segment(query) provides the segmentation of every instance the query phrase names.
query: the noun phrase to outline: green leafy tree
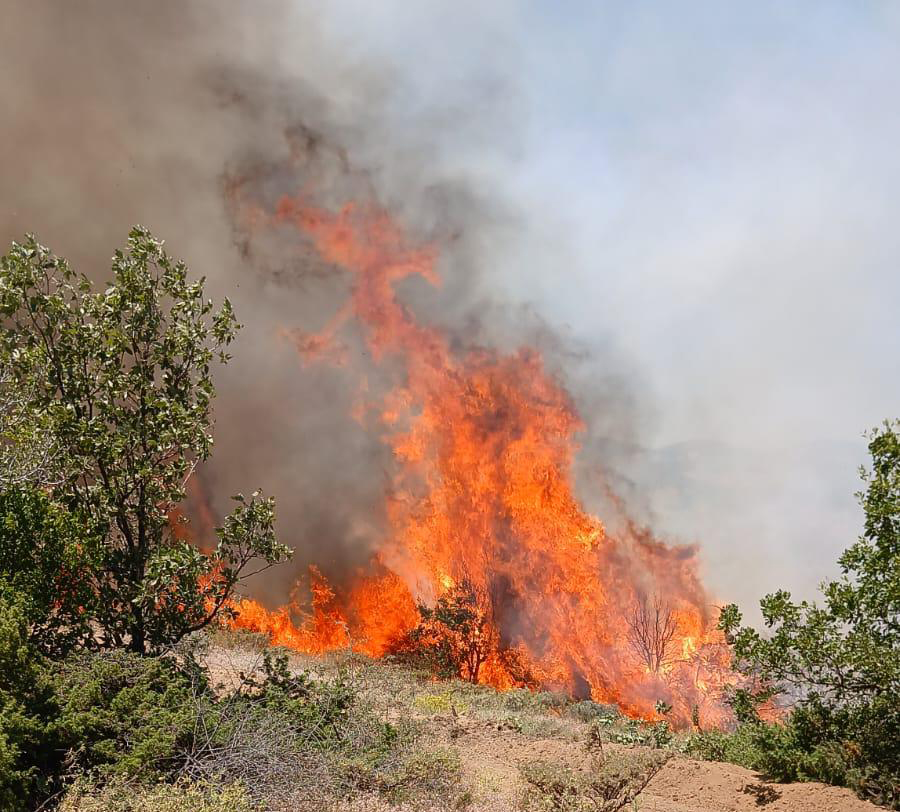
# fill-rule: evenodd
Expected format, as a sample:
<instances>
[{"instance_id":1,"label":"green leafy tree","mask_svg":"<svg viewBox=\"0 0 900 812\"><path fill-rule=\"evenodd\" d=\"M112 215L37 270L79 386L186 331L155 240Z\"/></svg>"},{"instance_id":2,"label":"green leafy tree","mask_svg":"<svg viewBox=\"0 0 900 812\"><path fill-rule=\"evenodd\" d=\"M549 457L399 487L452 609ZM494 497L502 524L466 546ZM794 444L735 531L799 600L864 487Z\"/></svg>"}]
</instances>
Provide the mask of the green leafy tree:
<instances>
[{"instance_id":1,"label":"green leafy tree","mask_svg":"<svg viewBox=\"0 0 900 812\"><path fill-rule=\"evenodd\" d=\"M760 602L767 633L741 626L741 614L735 605L724 607L719 622L732 644L737 667L765 686L752 697L743 691L734 697L744 719L756 727L753 733L761 755L756 766L786 779L813 778L851 785L863 796L900 809L900 434L900 421L888 422L868 435L871 467L860 471L866 488L857 495L865 512L864 533L840 558L841 576L822 585L824 603L794 602L787 590L770 594ZM796 701L796 707L784 725L764 726L755 718L748 700L766 698L784 691Z\"/></svg>"},{"instance_id":2,"label":"green leafy tree","mask_svg":"<svg viewBox=\"0 0 900 812\"><path fill-rule=\"evenodd\" d=\"M460 677L477 684L483 664L498 647L498 640L484 606L486 602L470 582L465 580L450 589L438 599L433 607L422 604L418 606L420 621L401 644L400 649L420 660L439 676Z\"/></svg>"},{"instance_id":3,"label":"green leafy tree","mask_svg":"<svg viewBox=\"0 0 900 812\"><path fill-rule=\"evenodd\" d=\"M138 226L130 232L126 249L113 254L112 281L105 289L95 291L90 281L30 236L0 260L0 368L7 370L7 390L13 392L17 418L4 441L11 446L28 442L28 427L38 426L49 442L52 476L47 477L55 501L84 521L90 532L101 534L92 574L94 636L88 642L146 652L161 650L228 610L234 589L250 569L263 569L285 559L290 552L274 539L274 502L255 493L248 499L238 495L236 509L224 522L215 551L209 556L177 537L169 517L185 496L185 486L196 465L210 457L213 389L211 366L229 361L227 350L239 327L228 299L217 311L203 295L204 280L190 281L184 263L173 261L148 231Z\"/></svg>"},{"instance_id":4,"label":"green leafy tree","mask_svg":"<svg viewBox=\"0 0 900 812\"><path fill-rule=\"evenodd\" d=\"M765 636L751 628L741 627L741 612L732 604L723 610L720 623L733 642L738 663L774 685L802 695L811 692L836 703L857 701L884 695L896 695L900 689L900 449L899 422L886 423L870 435L871 470L860 471L867 488L858 495L866 515L864 535L839 558L842 576L823 585L824 603L794 602L789 592L779 591L761 600L762 616L770 632Z\"/></svg>"}]
</instances>

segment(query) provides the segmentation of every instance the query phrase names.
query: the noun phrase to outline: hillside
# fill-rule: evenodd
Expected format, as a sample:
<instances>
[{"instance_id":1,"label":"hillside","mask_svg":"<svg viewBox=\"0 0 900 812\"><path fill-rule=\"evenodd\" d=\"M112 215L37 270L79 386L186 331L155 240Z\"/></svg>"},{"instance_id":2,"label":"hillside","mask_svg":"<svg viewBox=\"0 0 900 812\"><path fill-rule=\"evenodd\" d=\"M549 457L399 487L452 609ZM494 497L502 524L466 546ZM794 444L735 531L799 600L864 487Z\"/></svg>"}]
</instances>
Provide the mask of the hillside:
<instances>
[{"instance_id":1,"label":"hillside","mask_svg":"<svg viewBox=\"0 0 900 812\"><path fill-rule=\"evenodd\" d=\"M296 808L304 808L318 797L323 808L374 809L405 807L501 812L525 808L536 810L619 809L670 812L727 812L765 808L770 812L856 812L880 808L858 799L850 790L813 783L778 784L748 770L729 764L694 760L680 753L678 736L665 750L626 742L643 738L634 724L616 714L613 708L589 702L573 702L560 694L517 691L504 693L458 681L440 682L398 665L345 654L320 658L290 652L291 670L308 672L315 679L327 679L344 672L365 706L399 729L414 729L420 786L395 795L373 782L372 791L340 803L324 788L312 783L295 791ZM205 657L216 682L232 686L261 666L263 648L257 636L217 632ZM600 800L608 788L610 798Z\"/></svg>"}]
</instances>

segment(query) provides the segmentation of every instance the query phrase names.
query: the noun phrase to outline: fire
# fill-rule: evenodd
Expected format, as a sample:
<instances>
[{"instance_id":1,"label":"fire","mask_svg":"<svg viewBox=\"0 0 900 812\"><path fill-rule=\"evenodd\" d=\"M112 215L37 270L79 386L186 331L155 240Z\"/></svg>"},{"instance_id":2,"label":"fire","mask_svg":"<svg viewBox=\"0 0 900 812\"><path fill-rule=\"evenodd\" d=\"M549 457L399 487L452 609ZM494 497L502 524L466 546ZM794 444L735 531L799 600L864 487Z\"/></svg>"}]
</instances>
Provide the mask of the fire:
<instances>
[{"instance_id":1,"label":"fire","mask_svg":"<svg viewBox=\"0 0 900 812\"><path fill-rule=\"evenodd\" d=\"M401 363L404 377L382 402L358 407L352 416L379 432L392 451L395 465L386 493L390 530L370 568L338 591L313 567L310 571L311 608L305 612L298 606L270 612L249 599L240 603L236 625L267 632L276 643L315 653L351 646L375 657L388 653L420 621L416 603L431 604L463 582L473 585L488 626L489 651L477 679L503 689L522 683L521 671L509 666L511 652L536 684L619 704L637 715L651 717L656 699L669 700L682 722L699 713L714 722L721 714L720 690L730 674L726 647L715 632L710 603L698 578L694 548L668 546L625 518L615 517L623 529L611 530L582 507L573 491L573 466L583 423L568 392L547 370L540 354L527 346L507 355L478 346L459 351L441 330L420 324L397 296L396 283L415 275L438 287L437 247L414 245L383 209L357 203L331 211L300 197L284 197L270 216L253 207L254 227L295 228L322 259L352 276L350 297L318 335L286 330L304 363L343 363L340 333L350 323L362 328L372 363ZM659 596L671 613L671 630L661 656L647 661L629 640L628 611L649 595Z\"/></svg>"}]
</instances>

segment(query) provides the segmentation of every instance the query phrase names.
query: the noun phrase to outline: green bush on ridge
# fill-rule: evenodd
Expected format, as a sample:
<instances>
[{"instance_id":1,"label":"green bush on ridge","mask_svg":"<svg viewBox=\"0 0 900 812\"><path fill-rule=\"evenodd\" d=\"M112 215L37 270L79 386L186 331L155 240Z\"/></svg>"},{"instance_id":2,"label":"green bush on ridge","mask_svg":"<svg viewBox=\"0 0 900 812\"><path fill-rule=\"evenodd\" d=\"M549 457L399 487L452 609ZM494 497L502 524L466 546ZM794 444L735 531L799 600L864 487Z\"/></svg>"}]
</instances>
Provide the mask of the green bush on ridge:
<instances>
[{"instance_id":1,"label":"green bush on ridge","mask_svg":"<svg viewBox=\"0 0 900 812\"><path fill-rule=\"evenodd\" d=\"M736 605L723 608L719 624L733 644L736 666L763 687L754 694L743 691L733 697L742 725L734 734L702 733L688 744L697 754L736 761L780 780L817 780L851 787L863 798L900 810L900 433L900 421L887 422L869 435L870 470L860 470L866 489L858 494L865 516L864 533L840 558L841 578L823 583L824 605L807 602L795 603L785 590L767 596L760 602L767 634L743 626ZM754 702L766 699L784 690L798 697L795 708L782 724L763 724L753 713Z\"/></svg>"}]
</instances>

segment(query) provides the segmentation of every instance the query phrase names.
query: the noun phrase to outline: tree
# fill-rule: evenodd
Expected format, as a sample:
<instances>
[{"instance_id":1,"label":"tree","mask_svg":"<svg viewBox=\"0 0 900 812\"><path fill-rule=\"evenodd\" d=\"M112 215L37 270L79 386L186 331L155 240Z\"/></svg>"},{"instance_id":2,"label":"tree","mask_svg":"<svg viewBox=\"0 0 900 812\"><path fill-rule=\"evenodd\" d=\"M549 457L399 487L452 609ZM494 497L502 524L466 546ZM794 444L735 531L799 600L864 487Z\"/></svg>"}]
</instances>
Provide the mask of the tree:
<instances>
[{"instance_id":1,"label":"tree","mask_svg":"<svg viewBox=\"0 0 900 812\"><path fill-rule=\"evenodd\" d=\"M476 589L469 581L465 580L446 591L431 608L423 604L419 604L420 623L408 636L400 647L408 652L423 657L438 675L448 677L460 677L473 683L477 683L483 665L490 655L498 650L499 640Z\"/></svg>"},{"instance_id":2,"label":"tree","mask_svg":"<svg viewBox=\"0 0 900 812\"><path fill-rule=\"evenodd\" d=\"M636 601L626 619L628 626L628 641L635 652L651 672L656 673L667 663L669 656L669 648L677 629L677 621L670 606L657 596Z\"/></svg>"},{"instance_id":3,"label":"tree","mask_svg":"<svg viewBox=\"0 0 900 812\"><path fill-rule=\"evenodd\" d=\"M42 489L23 486L0 491L0 599L15 604L27 623L29 643L44 655L59 656L91 636L90 621L94 613L95 595L91 587L92 572L97 568L98 539L92 536L78 516L54 503Z\"/></svg>"},{"instance_id":4,"label":"tree","mask_svg":"<svg viewBox=\"0 0 900 812\"><path fill-rule=\"evenodd\" d=\"M900 437L897 433L900 422L887 422L869 435L872 470L860 470L867 489L858 495L865 512L865 533L840 557L841 577L823 584L824 604L792 601L790 593L783 590L767 596L760 602L764 623L771 631L766 637L751 628L740 627L741 614L735 605L726 606L719 622L732 641L738 665L757 674L775 687L789 689L802 697L811 692L832 703L858 702L880 696L896 696L900 688Z\"/></svg>"},{"instance_id":5,"label":"tree","mask_svg":"<svg viewBox=\"0 0 900 812\"><path fill-rule=\"evenodd\" d=\"M212 363L228 363L227 349L239 327L228 299L217 311L203 295L204 280L189 281L185 264L171 260L148 230L136 226L130 233L125 251L116 250L112 262L113 281L102 291L95 291L90 281L30 236L0 259L0 368L8 371L7 384L20 417L15 426L37 426L49 440L56 475L50 478L52 499L85 522L86 536L99 538L92 575L94 635L82 643L126 647L141 653L163 649L228 610L233 591L251 566L262 570L288 557L289 550L274 539L274 502L255 493L249 500L239 495L237 508L224 522L214 554L206 555L175 536L169 517L174 507L184 499L187 480L212 451ZM22 432L9 432L12 442L22 442Z\"/></svg>"},{"instance_id":6,"label":"tree","mask_svg":"<svg viewBox=\"0 0 900 812\"><path fill-rule=\"evenodd\" d=\"M45 485L55 481L58 473L55 469L56 455L52 436L45 430L46 426L28 409L30 397L15 379L8 365L0 362L0 489L13 488L25 485Z\"/></svg>"},{"instance_id":7,"label":"tree","mask_svg":"<svg viewBox=\"0 0 900 812\"><path fill-rule=\"evenodd\" d=\"M865 513L864 534L840 556L841 577L823 584L824 603L794 602L787 590L770 594L760 602L767 634L741 626L741 614L734 604L724 608L719 621L733 647L736 668L760 681L764 688L752 696L740 691L735 698L754 727L761 757L758 766L776 776L789 779L812 778L850 785L862 796L900 810L900 435L900 421L888 422L868 435L871 470L860 469L866 487L858 496ZM786 691L797 701L784 725L766 726L755 720L748 699L762 699Z\"/></svg>"}]
</instances>

